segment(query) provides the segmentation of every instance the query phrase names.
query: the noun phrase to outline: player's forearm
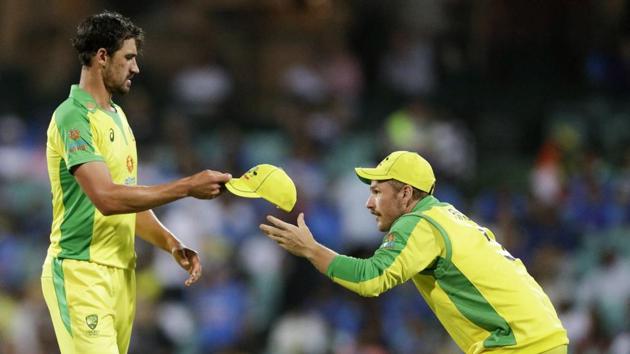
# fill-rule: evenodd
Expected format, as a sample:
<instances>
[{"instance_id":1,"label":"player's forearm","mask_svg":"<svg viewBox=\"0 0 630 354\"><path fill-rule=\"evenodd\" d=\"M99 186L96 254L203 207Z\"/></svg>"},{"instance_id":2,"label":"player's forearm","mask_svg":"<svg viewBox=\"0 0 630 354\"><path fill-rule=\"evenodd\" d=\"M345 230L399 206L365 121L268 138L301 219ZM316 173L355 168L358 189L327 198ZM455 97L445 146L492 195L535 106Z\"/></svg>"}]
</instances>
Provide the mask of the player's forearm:
<instances>
[{"instance_id":1,"label":"player's forearm","mask_svg":"<svg viewBox=\"0 0 630 354\"><path fill-rule=\"evenodd\" d=\"M112 184L107 187L99 188L93 201L95 205L103 215L109 215L142 212L188 196L190 187L186 180L189 178L185 178L169 183L151 186L131 186Z\"/></svg>"},{"instance_id":2,"label":"player's forearm","mask_svg":"<svg viewBox=\"0 0 630 354\"><path fill-rule=\"evenodd\" d=\"M139 237L155 246L160 248L170 253L173 248L181 244L181 243L156 217L152 210L147 210L142 212L137 213L136 220L136 233Z\"/></svg>"}]
</instances>

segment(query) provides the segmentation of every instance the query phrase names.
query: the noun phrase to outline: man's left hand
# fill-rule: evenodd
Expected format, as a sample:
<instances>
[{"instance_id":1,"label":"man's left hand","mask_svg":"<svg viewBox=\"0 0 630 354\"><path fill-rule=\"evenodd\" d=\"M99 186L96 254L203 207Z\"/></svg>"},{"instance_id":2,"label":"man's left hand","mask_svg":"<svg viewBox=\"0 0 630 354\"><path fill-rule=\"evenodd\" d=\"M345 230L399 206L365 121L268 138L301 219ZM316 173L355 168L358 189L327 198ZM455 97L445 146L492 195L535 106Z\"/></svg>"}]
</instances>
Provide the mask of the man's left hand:
<instances>
[{"instance_id":1,"label":"man's left hand","mask_svg":"<svg viewBox=\"0 0 630 354\"><path fill-rule=\"evenodd\" d=\"M178 264L190 274L189 278L183 283L187 286L189 286L196 282L201 276L202 272L202 268L200 260L197 252L189 248L179 245L181 246L175 247L171 250L171 253L175 259Z\"/></svg>"}]
</instances>

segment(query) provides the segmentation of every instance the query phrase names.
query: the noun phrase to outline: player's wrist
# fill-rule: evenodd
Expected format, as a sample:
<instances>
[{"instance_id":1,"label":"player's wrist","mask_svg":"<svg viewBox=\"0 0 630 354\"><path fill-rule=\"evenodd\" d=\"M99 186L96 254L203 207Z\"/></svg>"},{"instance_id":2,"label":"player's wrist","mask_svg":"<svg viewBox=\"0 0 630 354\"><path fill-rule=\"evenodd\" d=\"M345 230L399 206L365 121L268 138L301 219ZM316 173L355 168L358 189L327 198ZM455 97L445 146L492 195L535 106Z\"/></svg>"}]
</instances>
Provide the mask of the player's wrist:
<instances>
[{"instance_id":1,"label":"player's wrist","mask_svg":"<svg viewBox=\"0 0 630 354\"><path fill-rule=\"evenodd\" d=\"M171 236L171 237L167 239L167 245L168 253L169 251L172 255L176 250L182 249L184 246L178 239L173 236Z\"/></svg>"},{"instance_id":2,"label":"player's wrist","mask_svg":"<svg viewBox=\"0 0 630 354\"><path fill-rule=\"evenodd\" d=\"M317 258L318 253L322 252L321 251L322 246L315 241L314 241L306 247L304 249L303 254L306 259L312 262Z\"/></svg>"},{"instance_id":3,"label":"player's wrist","mask_svg":"<svg viewBox=\"0 0 630 354\"><path fill-rule=\"evenodd\" d=\"M337 254L326 247L318 243L315 243L315 248L311 252L310 256L307 258L312 265L319 271L323 274L327 274L327 269L336 255Z\"/></svg>"},{"instance_id":4,"label":"player's wrist","mask_svg":"<svg viewBox=\"0 0 630 354\"><path fill-rule=\"evenodd\" d=\"M179 179L177 189L184 197L188 197L192 196L192 191L193 187L192 186L191 178L190 176Z\"/></svg>"}]
</instances>

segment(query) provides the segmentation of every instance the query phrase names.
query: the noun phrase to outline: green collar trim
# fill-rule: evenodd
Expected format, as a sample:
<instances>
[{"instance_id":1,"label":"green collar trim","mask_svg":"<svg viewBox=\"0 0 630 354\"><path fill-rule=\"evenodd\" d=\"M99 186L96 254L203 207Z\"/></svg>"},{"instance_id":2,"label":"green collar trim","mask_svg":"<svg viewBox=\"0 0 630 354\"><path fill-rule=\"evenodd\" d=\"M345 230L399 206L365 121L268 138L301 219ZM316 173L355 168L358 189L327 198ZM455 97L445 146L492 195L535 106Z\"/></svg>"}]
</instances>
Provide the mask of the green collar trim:
<instances>
[{"instance_id":1,"label":"green collar trim","mask_svg":"<svg viewBox=\"0 0 630 354\"><path fill-rule=\"evenodd\" d=\"M98 105L93 96L86 91L79 87L80 86L76 84L71 86L70 93L69 97L74 99L87 109L88 111L93 112L98 109L110 116L118 127L126 143L128 144L127 138L120 118L118 114L119 107L111 100L110 101L111 106L115 108L118 111L113 112Z\"/></svg>"},{"instance_id":2,"label":"green collar trim","mask_svg":"<svg viewBox=\"0 0 630 354\"><path fill-rule=\"evenodd\" d=\"M417 203L411 211L412 213L425 211L440 203L440 201L432 195L427 195L427 196Z\"/></svg>"},{"instance_id":3,"label":"green collar trim","mask_svg":"<svg viewBox=\"0 0 630 354\"><path fill-rule=\"evenodd\" d=\"M69 97L74 99L79 102L79 103L90 111L94 111L97 107L98 108L108 113L108 110L101 107L98 104L91 94L81 88L80 88L78 84L75 84L71 86ZM110 104L115 107L114 101L110 100Z\"/></svg>"}]
</instances>

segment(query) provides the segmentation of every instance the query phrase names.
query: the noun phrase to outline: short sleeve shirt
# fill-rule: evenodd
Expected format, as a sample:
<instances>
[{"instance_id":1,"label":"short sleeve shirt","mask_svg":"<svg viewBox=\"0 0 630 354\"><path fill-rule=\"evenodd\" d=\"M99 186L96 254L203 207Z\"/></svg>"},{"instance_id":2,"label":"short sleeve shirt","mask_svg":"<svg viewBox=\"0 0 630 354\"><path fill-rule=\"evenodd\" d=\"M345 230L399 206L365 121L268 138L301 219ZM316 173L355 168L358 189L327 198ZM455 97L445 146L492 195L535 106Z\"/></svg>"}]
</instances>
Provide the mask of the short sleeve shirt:
<instances>
[{"instance_id":1,"label":"short sleeve shirt","mask_svg":"<svg viewBox=\"0 0 630 354\"><path fill-rule=\"evenodd\" d=\"M137 155L135 139L126 117L121 108L112 102L113 111L99 107L93 97L77 85L72 85L69 96L54 112L47 131L47 143L46 148L47 164L52 194L53 216L50 239L51 243L48 252L53 257L88 261L120 268L133 268L135 264L134 242L136 213L106 216L102 215L83 191L72 174L74 168L85 163L97 161L105 163L115 184L137 185Z\"/></svg>"}]
</instances>

